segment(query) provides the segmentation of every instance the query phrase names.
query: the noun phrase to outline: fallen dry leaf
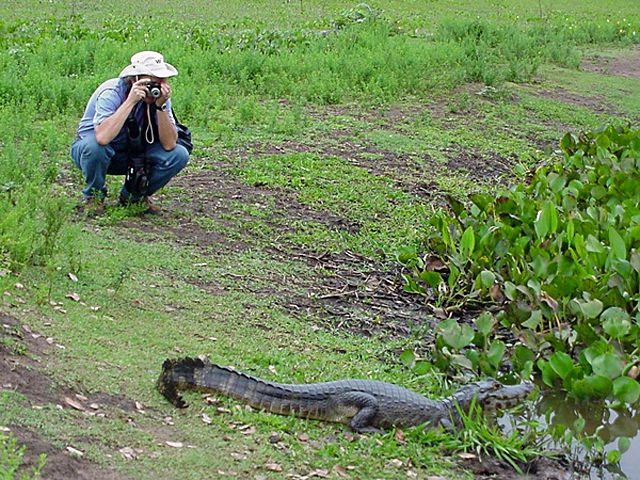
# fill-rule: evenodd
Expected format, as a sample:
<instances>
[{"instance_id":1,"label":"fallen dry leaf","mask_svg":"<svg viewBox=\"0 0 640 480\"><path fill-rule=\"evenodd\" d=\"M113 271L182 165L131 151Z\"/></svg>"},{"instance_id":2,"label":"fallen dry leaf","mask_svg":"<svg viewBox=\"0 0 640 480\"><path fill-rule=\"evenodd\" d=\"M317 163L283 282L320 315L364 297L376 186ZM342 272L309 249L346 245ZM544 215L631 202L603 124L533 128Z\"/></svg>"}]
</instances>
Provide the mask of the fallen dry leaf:
<instances>
[{"instance_id":1,"label":"fallen dry leaf","mask_svg":"<svg viewBox=\"0 0 640 480\"><path fill-rule=\"evenodd\" d=\"M64 402L71 407L77 410L81 411L85 411L86 409L81 403L71 398L65 396L64 401Z\"/></svg>"},{"instance_id":2,"label":"fallen dry leaf","mask_svg":"<svg viewBox=\"0 0 640 480\"><path fill-rule=\"evenodd\" d=\"M80 300L80 296L76 293L72 293L65 295L65 298L68 298L73 300L77 302L81 301Z\"/></svg>"},{"instance_id":3,"label":"fallen dry leaf","mask_svg":"<svg viewBox=\"0 0 640 480\"><path fill-rule=\"evenodd\" d=\"M68 451L73 455L80 457L81 457L85 454L83 452L73 447L69 446L65 448L68 450L66 451Z\"/></svg>"},{"instance_id":4,"label":"fallen dry leaf","mask_svg":"<svg viewBox=\"0 0 640 480\"><path fill-rule=\"evenodd\" d=\"M433 312L437 319L447 319L448 317L448 315L445 309L438 307L439 308L434 308Z\"/></svg>"},{"instance_id":5,"label":"fallen dry leaf","mask_svg":"<svg viewBox=\"0 0 640 480\"><path fill-rule=\"evenodd\" d=\"M491 286L490 291L490 295L493 300L497 303L501 304L505 302L506 298L498 284L495 284Z\"/></svg>"},{"instance_id":6,"label":"fallen dry leaf","mask_svg":"<svg viewBox=\"0 0 640 480\"><path fill-rule=\"evenodd\" d=\"M185 445L181 442L175 442L167 441L164 443L168 446L175 448L181 448Z\"/></svg>"},{"instance_id":7,"label":"fallen dry leaf","mask_svg":"<svg viewBox=\"0 0 640 480\"><path fill-rule=\"evenodd\" d=\"M308 477L312 477L329 478L331 472L327 469L318 469L309 473Z\"/></svg>"},{"instance_id":8,"label":"fallen dry leaf","mask_svg":"<svg viewBox=\"0 0 640 480\"><path fill-rule=\"evenodd\" d=\"M462 459L474 459L478 457L475 454L466 452L461 452L457 454L458 457Z\"/></svg>"},{"instance_id":9,"label":"fallen dry leaf","mask_svg":"<svg viewBox=\"0 0 640 480\"><path fill-rule=\"evenodd\" d=\"M212 423L212 419L205 413L203 413L202 416L202 421L206 424L210 424Z\"/></svg>"},{"instance_id":10,"label":"fallen dry leaf","mask_svg":"<svg viewBox=\"0 0 640 480\"><path fill-rule=\"evenodd\" d=\"M403 430L397 429L396 428L394 436L396 441L401 444L406 444L405 439L405 434Z\"/></svg>"},{"instance_id":11,"label":"fallen dry leaf","mask_svg":"<svg viewBox=\"0 0 640 480\"><path fill-rule=\"evenodd\" d=\"M263 466L270 471L281 472L283 471L283 467L279 464L275 463L267 463Z\"/></svg>"},{"instance_id":12,"label":"fallen dry leaf","mask_svg":"<svg viewBox=\"0 0 640 480\"><path fill-rule=\"evenodd\" d=\"M78 282L78 279L76 275L70 272L69 271L68 276L73 282Z\"/></svg>"},{"instance_id":13,"label":"fallen dry leaf","mask_svg":"<svg viewBox=\"0 0 640 480\"><path fill-rule=\"evenodd\" d=\"M346 478L350 478L350 476L347 472L345 468L339 465L333 465L335 466L331 470L339 476L339 477Z\"/></svg>"},{"instance_id":14,"label":"fallen dry leaf","mask_svg":"<svg viewBox=\"0 0 640 480\"><path fill-rule=\"evenodd\" d=\"M137 459L138 457L132 447L124 447L119 450L120 453L126 458L131 460L133 459Z\"/></svg>"}]
</instances>

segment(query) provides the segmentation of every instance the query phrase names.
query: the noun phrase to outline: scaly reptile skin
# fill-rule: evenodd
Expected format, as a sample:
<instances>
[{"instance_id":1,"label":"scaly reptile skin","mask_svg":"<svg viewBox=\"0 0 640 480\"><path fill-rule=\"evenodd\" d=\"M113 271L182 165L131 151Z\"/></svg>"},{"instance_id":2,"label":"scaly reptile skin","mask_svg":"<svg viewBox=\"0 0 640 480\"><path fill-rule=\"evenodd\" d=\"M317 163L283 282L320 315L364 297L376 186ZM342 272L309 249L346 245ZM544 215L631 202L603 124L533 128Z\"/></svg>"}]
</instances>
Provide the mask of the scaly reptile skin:
<instances>
[{"instance_id":1,"label":"scaly reptile skin","mask_svg":"<svg viewBox=\"0 0 640 480\"><path fill-rule=\"evenodd\" d=\"M162 372L157 382L157 389L176 407L183 408L187 406L180 394L179 390L196 390L229 396L253 407L274 413L347 424L357 432L379 432L392 428L408 428L424 424L425 428L432 428L440 425L450 429L460 419L456 405L466 412L473 400L486 411L507 408L518 404L532 392L534 386L529 382L507 387L493 379L484 380L464 386L451 396L439 401L432 400L407 389L386 382L358 379L352 379L310 384L281 384L264 380L228 367L224 367L195 358L186 357L181 359L169 359L164 362Z\"/></svg>"}]
</instances>

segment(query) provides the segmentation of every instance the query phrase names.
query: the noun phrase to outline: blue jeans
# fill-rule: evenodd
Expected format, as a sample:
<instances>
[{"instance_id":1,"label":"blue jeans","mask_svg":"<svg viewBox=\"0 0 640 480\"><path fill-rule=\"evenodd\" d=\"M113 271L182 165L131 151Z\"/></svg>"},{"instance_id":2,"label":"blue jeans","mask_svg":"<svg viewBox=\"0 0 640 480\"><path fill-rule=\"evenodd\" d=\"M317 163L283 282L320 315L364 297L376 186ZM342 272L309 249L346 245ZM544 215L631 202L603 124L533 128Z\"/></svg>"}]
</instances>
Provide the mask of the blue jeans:
<instances>
[{"instance_id":1,"label":"blue jeans","mask_svg":"<svg viewBox=\"0 0 640 480\"><path fill-rule=\"evenodd\" d=\"M82 192L85 198L97 197L105 198L107 194L105 183L107 174L114 175L125 175L129 159L127 143L113 142L105 146L101 145L97 142L94 134L89 134L83 138L75 140L71 147L71 156L75 164L83 173L87 186ZM146 157L149 163L148 184L146 195L150 196L166 185L177 173L185 167L189 159L189 153L183 146L177 145L172 151L166 151L159 142L147 146ZM123 184L120 193L133 202L140 200L141 197L129 193Z\"/></svg>"}]
</instances>

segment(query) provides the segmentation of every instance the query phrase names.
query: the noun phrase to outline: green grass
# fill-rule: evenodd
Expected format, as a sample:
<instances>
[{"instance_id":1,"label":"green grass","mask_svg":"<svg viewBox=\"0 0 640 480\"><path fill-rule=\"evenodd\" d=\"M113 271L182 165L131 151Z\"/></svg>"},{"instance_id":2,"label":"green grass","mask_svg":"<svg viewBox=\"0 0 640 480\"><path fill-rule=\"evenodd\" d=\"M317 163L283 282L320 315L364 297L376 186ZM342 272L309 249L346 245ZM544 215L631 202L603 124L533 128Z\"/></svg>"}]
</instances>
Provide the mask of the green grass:
<instances>
[{"instance_id":1,"label":"green grass","mask_svg":"<svg viewBox=\"0 0 640 480\"><path fill-rule=\"evenodd\" d=\"M57 345L42 367L55 383L88 395L106 393L144 403L145 413L109 409L107 417L91 417L45 404L42 409L25 408L25 398L8 394L1 396L5 422L25 426L56 446L83 448L88 459L141 478L201 478L217 470L277 478L264 464L281 463L285 473L303 474L340 465L357 478L404 478L408 469L451 478L471 477L451 470L450 454L465 443L441 434L412 435L406 445L395 441L392 435L351 440L342 427L247 411L223 399L224 414L192 393L190 410L178 412L160 398L153 386L163 360L168 356L209 354L212 359L276 381L299 382L355 377L392 381L438 397L455 388L434 371L422 377L403 367L396 352L422 345L416 338L389 340L358 337L330 327L336 319L313 309L298 311L288 305L292 295L307 296L319 273L289 251L333 252L352 251L386 262L401 247L418 240L440 195L492 190L494 180L479 181L471 170L451 172L446 163L459 158L500 157L506 164L531 166L545 158L565 131L638 120L640 89L636 80L602 76L576 69L582 52L619 56L638 43L635 1L566 2L560 7L549 2L379 2L370 5L378 15L366 22L354 21L362 9L338 2L180 2L89 2L77 0L69 2L6 1L0 9L0 232L0 310L54 339ZM196 194L187 186L171 183L162 194L175 209L161 219L140 218L130 209L110 207L105 218L85 223L75 212L82 180L68 158L68 148L88 96L99 83L119 72L134 51L157 48L181 72L173 83L177 113L194 131L196 153L182 178L210 172L227 176L239 185L261 185L265 198L251 204L211 187ZM192 223L228 242L201 247L180 236L181 228ZM293 218L287 213L292 203L358 228L342 229L325 221ZM550 94L560 88L572 95L597 100L609 108L597 111L562 102ZM429 184L431 200L421 199L400 185ZM198 211L199 201L217 199L225 212ZM126 446L142 450L137 461L127 461L118 451ZM278 432L286 449L268 443L270 432ZM170 448L165 441L179 441L197 448ZM265 145L282 148L282 154L265 153ZM22 351L11 336L3 345ZM413 467L397 465L396 459L411 459ZM242 433L244 423L256 427L256 433ZM117 192L119 179L110 178L109 189ZM212 424L203 423L201 412L212 418ZM319 32L342 26L326 36ZM319 443L313 447L300 434Z\"/></svg>"}]
</instances>

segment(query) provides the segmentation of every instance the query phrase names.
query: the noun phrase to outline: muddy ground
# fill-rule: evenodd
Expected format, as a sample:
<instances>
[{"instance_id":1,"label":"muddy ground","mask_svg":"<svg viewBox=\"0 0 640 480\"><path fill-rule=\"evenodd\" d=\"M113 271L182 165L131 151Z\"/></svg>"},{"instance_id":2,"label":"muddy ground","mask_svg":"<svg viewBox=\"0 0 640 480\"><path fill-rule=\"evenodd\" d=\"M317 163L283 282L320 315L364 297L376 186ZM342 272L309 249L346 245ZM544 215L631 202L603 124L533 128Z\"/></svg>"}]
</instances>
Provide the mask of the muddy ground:
<instances>
[{"instance_id":1,"label":"muddy ground","mask_svg":"<svg viewBox=\"0 0 640 480\"><path fill-rule=\"evenodd\" d=\"M404 293L397 272L353 252L331 253L299 250L296 255L317 272L317 279L305 284L308 294L286 298L287 306L294 311L318 310L332 328L345 329L355 335L390 337L409 335L417 322L428 328L432 312ZM250 151L237 150L225 152L230 161L206 159L211 168L188 171L172 182L190 194L192 198L162 198L162 204L171 220L166 228L144 220L123 222L123 228L137 228L162 233L162 227L170 230L175 241L197 247L241 251L247 248L249 240L238 241L205 230L192 221L173 213L187 208L196 216L223 222L226 198L249 204L273 202L292 220L322 222L330 228L356 231L360 227L336 215L312 209L281 192L258 185L244 185L226 169L245 155L276 154L280 152L309 151L317 146L291 142L277 145L253 145ZM56 349L39 332L31 332L12 317L0 314L1 335L0 350L0 387L20 392L27 400L27 408L47 404L59 405L63 408L75 408L76 393L69 388L55 384L41 371L42 361ZM373 145L349 143L346 132L333 132L336 141L320 153L342 156L357 164L361 160L373 174L391 175L399 180L397 187L426 201L440 202L441 198L430 182L428 167L411 164L410 158L391 152L381 151ZM40 453L48 457L42 479L67 479L108 480L123 479L122 475L94 464L73 452L54 446L25 428L9 425L0 425L9 429L25 448L24 466L36 465ZM509 169L513 159L452 149L447 167L453 171L463 169L470 178L480 181L498 181ZM479 464L476 460L466 460L463 466L475 472L477 478L567 479L569 467L561 462L538 461L530 466L530 473L525 477L519 476L507 465L495 460ZM623 57L613 58L590 57L584 60L582 68L598 73L640 79L640 49ZM93 405L96 411L117 411L124 415L137 409L132 399L104 394L82 399L83 405ZM558 90L543 94L564 102L603 111L608 108L600 98L582 97ZM372 120L380 120L379 115L392 122L417 113L408 109L381 112L371 111ZM382 157L374 164L365 161L363 155L373 153ZM350 112L326 109L316 114L323 116ZM272 249L268 253L274 257L292 255ZM286 228L287 222L277 222L276 228ZM331 271L334 275L327 277L320 271Z\"/></svg>"}]
</instances>

